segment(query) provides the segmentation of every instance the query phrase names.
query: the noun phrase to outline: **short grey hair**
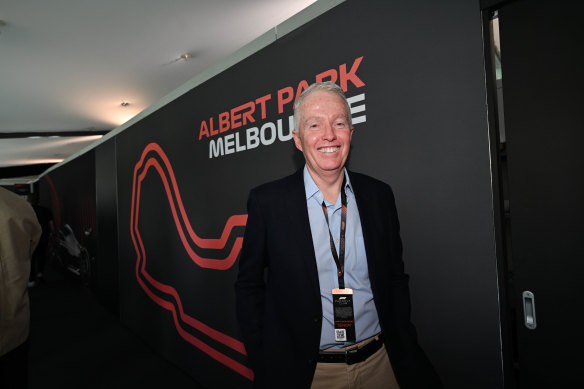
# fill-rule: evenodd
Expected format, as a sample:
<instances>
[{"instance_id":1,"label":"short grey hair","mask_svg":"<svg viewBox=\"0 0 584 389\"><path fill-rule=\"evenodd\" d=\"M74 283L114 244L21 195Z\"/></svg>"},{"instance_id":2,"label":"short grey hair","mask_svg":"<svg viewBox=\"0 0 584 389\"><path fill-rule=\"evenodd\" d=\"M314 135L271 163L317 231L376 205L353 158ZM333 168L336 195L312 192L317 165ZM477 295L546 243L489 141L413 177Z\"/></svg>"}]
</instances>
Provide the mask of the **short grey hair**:
<instances>
[{"instance_id":1,"label":"short grey hair","mask_svg":"<svg viewBox=\"0 0 584 389\"><path fill-rule=\"evenodd\" d=\"M299 95L294 106L294 129L297 131L301 130L299 128L301 113L301 106L305 98L314 92L319 91L324 91L336 94L342 99L346 107L346 114L349 125L349 127L352 127L352 121L350 109L350 106L343 91L339 86L334 83L330 81L325 81L327 82L315 83L312 84Z\"/></svg>"}]
</instances>

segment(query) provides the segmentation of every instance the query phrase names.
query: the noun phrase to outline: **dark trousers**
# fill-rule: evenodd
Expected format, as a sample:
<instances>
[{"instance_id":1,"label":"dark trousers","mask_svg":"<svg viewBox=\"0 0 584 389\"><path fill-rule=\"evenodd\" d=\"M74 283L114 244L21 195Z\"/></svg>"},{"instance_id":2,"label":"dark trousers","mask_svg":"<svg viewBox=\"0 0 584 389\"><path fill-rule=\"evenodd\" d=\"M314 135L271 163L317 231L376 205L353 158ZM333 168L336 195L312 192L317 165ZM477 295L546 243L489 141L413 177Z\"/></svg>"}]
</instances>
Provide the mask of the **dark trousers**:
<instances>
[{"instance_id":1,"label":"dark trousers","mask_svg":"<svg viewBox=\"0 0 584 389\"><path fill-rule=\"evenodd\" d=\"M0 356L0 388L26 389L28 385L28 352L29 344L28 346L28 340L21 345L2 356Z\"/></svg>"}]
</instances>

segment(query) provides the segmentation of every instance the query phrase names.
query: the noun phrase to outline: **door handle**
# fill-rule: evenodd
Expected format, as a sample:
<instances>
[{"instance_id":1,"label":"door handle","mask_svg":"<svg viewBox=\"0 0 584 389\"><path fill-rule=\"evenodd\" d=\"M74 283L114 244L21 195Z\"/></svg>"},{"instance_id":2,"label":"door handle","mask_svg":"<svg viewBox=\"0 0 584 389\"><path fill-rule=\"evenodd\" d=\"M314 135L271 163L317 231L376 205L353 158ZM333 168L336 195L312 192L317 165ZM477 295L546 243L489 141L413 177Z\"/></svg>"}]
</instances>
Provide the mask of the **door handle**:
<instances>
[{"instance_id":1,"label":"door handle","mask_svg":"<svg viewBox=\"0 0 584 389\"><path fill-rule=\"evenodd\" d=\"M526 327L531 330L536 329L537 326L535 308L535 303L534 294L529 291L524 291L522 294L523 305L524 315L524 322Z\"/></svg>"}]
</instances>

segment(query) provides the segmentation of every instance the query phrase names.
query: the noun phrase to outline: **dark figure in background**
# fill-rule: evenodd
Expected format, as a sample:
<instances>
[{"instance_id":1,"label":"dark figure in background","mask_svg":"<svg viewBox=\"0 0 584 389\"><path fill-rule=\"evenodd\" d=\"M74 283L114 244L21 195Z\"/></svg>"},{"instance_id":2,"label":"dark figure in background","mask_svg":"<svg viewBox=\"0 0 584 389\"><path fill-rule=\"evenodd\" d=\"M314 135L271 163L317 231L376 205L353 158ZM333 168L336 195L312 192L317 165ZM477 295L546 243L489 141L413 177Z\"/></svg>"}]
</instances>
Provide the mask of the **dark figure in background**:
<instances>
[{"instance_id":1,"label":"dark figure in background","mask_svg":"<svg viewBox=\"0 0 584 389\"><path fill-rule=\"evenodd\" d=\"M54 231L53 214L50 209L41 205L38 200L38 195L34 194L29 196L29 201L33 208L42 229L42 234L38 245L33 254L30 274L28 286L34 286L38 282L43 279L48 246L50 238Z\"/></svg>"},{"instance_id":2,"label":"dark figure in background","mask_svg":"<svg viewBox=\"0 0 584 389\"><path fill-rule=\"evenodd\" d=\"M41 229L36 216L31 206L21 197L0 187L0 388L13 389L27 387L28 361L28 341L30 319L29 300L27 286L30 272L31 256L40 239Z\"/></svg>"},{"instance_id":3,"label":"dark figure in background","mask_svg":"<svg viewBox=\"0 0 584 389\"><path fill-rule=\"evenodd\" d=\"M303 153L307 165L295 174L253 189L248 198L248 217L236 285L237 315L246 349L255 374L254 388L334 389L417 388L424 389L441 388L440 380L416 339L416 332L410 321L410 305L408 277L404 272L399 226L393 193L389 186L368 176L348 171L345 167L353 131L349 106L342 90L332 82L311 85L297 99L294 112L295 129L293 133L296 147Z\"/></svg>"}]
</instances>

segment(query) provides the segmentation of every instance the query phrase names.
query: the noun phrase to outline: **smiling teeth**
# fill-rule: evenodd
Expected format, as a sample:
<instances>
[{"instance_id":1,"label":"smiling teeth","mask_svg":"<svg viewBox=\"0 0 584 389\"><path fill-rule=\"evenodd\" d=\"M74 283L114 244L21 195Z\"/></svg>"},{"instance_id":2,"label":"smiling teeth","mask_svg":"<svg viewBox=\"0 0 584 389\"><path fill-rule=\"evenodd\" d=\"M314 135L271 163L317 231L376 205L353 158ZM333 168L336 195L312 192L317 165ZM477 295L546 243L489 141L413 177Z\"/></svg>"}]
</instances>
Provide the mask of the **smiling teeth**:
<instances>
[{"instance_id":1,"label":"smiling teeth","mask_svg":"<svg viewBox=\"0 0 584 389\"><path fill-rule=\"evenodd\" d=\"M340 148L338 147L329 147L327 148L323 148L319 149L320 152L325 153L331 153L335 152Z\"/></svg>"}]
</instances>

